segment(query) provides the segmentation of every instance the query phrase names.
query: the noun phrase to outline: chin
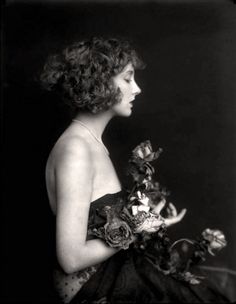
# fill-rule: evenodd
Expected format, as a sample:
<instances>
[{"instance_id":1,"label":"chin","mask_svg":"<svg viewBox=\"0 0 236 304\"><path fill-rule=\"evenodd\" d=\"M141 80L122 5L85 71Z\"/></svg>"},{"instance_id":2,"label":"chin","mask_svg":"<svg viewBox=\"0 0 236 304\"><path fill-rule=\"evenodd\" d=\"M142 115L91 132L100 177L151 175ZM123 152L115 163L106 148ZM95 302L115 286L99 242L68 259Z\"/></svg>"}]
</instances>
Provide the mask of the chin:
<instances>
[{"instance_id":1,"label":"chin","mask_svg":"<svg viewBox=\"0 0 236 304\"><path fill-rule=\"evenodd\" d=\"M123 117L130 117L132 114L132 110L131 109L129 110L120 112L118 115L118 116Z\"/></svg>"},{"instance_id":2,"label":"chin","mask_svg":"<svg viewBox=\"0 0 236 304\"><path fill-rule=\"evenodd\" d=\"M125 107L123 107L117 106L113 108L113 113L116 115L114 116L127 117L131 116L132 112L132 107L129 106Z\"/></svg>"}]
</instances>

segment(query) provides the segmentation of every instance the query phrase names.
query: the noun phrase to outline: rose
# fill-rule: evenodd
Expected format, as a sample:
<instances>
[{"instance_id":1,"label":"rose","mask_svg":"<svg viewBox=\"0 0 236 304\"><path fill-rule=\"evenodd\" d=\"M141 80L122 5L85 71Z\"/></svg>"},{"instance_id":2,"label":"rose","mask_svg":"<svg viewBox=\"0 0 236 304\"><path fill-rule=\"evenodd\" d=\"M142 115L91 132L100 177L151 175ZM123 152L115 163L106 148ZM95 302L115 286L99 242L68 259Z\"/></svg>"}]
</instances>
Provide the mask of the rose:
<instances>
[{"instance_id":1,"label":"rose","mask_svg":"<svg viewBox=\"0 0 236 304\"><path fill-rule=\"evenodd\" d=\"M153 161L153 160L157 158L162 150L163 149L159 149L158 152L153 152L151 144L149 140L146 140L136 147L133 151L133 156L141 159L147 162Z\"/></svg>"},{"instance_id":2,"label":"rose","mask_svg":"<svg viewBox=\"0 0 236 304\"><path fill-rule=\"evenodd\" d=\"M105 240L109 246L115 248L128 249L129 245L133 242L133 235L130 227L126 222L122 220L117 217L113 217L111 221L107 222L104 226L104 236Z\"/></svg>"},{"instance_id":3,"label":"rose","mask_svg":"<svg viewBox=\"0 0 236 304\"><path fill-rule=\"evenodd\" d=\"M150 141L146 141L142 143L136 147L133 151L133 155L142 159L144 159L151 155L152 153L152 149Z\"/></svg>"},{"instance_id":4,"label":"rose","mask_svg":"<svg viewBox=\"0 0 236 304\"><path fill-rule=\"evenodd\" d=\"M207 242L207 247L208 251L211 255L215 255L214 254L212 250L220 250L224 247L225 247L227 243L224 235L222 231L215 229L211 229L207 228L202 232L202 236L205 241Z\"/></svg>"},{"instance_id":5,"label":"rose","mask_svg":"<svg viewBox=\"0 0 236 304\"><path fill-rule=\"evenodd\" d=\"M151 187L151 182L152 176L155 171L154 167L149 163L156 159L157 159L162 151L160 147L157 152L153 152L151 144L149 140L146 140L136 147L132 152L132 156L128 163L130 163L128 172L133 176L134 181L138 183L139 184L143 184L143 185L146 189Z\"/></svg>"},{"instance_id":6,"label":"rose","mask_svg":"<svg viewBox=\"0 0 236 304\"><path fill-rule=\"evenodd\" d=\"M106 223L102 226L93 228L92 233L96 236L106 241L106 242L110 247L124 249L128 249L130 244L134 241L134 236L132 232L132 216L129 212L128 209L123 206L123 202L120 198L115 205L110 206L106 206L101 210L102 212L101 214L104 218L104 212L106 216Z\"/></svg>"}]
</instances>

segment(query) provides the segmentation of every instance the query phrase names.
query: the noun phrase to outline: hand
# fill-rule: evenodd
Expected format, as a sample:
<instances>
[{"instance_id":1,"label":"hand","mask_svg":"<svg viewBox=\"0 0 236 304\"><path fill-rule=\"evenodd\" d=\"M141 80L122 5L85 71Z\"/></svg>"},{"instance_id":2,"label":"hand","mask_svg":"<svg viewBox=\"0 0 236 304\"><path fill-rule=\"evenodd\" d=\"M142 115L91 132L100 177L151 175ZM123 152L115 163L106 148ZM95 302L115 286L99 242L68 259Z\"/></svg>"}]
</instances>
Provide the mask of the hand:
<instances>
[{"instance_id":1,"label":"hand","mask_svg":"<svg viewBox=\"0 0 236 304\"><path fill-rule=\"evenodd\" d=\"M176 209L174 205L171 203L168 204L167 211L168 214L167 218L161 217L163 220L166 226L168 227L181 221L185 215L187 210L186 209L182 209L178 214ZM151 211L154 213L160 216L160 213L166 204L166 200L164 199Z\"/></svg>"},{"instance_id":2,"label":"hand","mask_svg":"<svg viewBox=\"0 0 236 304\"><path fill-rule=\"evenodd\" d=\"M151 212L149 217L144 220L135 230L136 233L140 233L143 231L147 231L145 232L152 233L158 231L163 224L167 227L168 227L182 220L186 212L186 209L181 210L181 211L178 215L176 208L171 202L167 208L167 210L168 216L165 218L160 215L161 210L163 209L166 203L166 199L163 199Z\"/></svg>"}]
</instances>

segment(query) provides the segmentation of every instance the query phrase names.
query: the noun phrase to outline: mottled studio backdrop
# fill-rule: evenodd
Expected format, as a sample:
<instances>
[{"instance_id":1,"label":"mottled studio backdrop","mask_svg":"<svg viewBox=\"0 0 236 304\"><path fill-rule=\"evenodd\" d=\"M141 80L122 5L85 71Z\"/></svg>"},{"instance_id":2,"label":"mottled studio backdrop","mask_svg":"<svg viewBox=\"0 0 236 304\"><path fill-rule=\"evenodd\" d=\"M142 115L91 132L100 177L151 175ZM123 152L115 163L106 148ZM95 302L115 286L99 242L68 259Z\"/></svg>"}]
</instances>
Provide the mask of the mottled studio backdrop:
<instances>
[{"instance_id":1,"label":"mottled studio backdrop","mask_svg":"<svg viewBox=\"0 0 236 304\"><path fill-rule=\"evenodd\" d=\"M112 159L122 181L126 183L125 169L131 150L143 140L150 139L155 149L162 147L164 152L156 163L156 178L172 192L170 198L179 209L186 207L188 211L183 221L169 229L173 237L194 237L207 227L223 229L228 240L228 246L215 258L208 259L210 264L236 269L236 233L235 229L236 211L236 175L235 171L236 163L236 106L236 5L231 1L156 1L116 2L112 4L83 2L77 1L71 4L56 1L36 3L27 0L25 4L12 1L4 6L2 27L3 39L3 63L2 67L4 95L2 106L2 138L4 153L3 163L5 183L3 193L4 198L2 223L4 235L3 243L5 296L5 301L29 302L36 297L44 304L50 296L50 274L52 262L52 217L47 200L44 177L44 170L47 156L55 140L67 125L70 117L65 108L61 106L56 97L41 91L36 81L38 73L48 54L56 51L71 42L96 35L101 36L123 37L131 40L147 64L145 71L137 71L136 79L143 92L136 99L133 114L130 118L116 118L110 124L104 136L104 140L110 150Z\"/></svg>"}]
</instances>

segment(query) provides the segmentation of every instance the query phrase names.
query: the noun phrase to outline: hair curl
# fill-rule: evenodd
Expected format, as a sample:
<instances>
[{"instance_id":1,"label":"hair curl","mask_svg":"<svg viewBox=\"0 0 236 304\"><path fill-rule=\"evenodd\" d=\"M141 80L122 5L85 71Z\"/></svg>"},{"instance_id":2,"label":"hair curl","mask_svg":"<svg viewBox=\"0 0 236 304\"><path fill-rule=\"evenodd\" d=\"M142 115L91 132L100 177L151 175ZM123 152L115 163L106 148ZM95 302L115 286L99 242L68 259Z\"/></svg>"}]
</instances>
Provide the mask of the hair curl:
<instances>
[{"instance_id":1,"label":"hair curl","mask_svg":"<svg viewBox=\"0 0 236 304\"><path fill-rule=\"evenodd\" d=\"M75 110L84 110L96 113L109 108L120 100L120 90L114 87L112 77L121 72L128 63L131 63L135 69L139 69L144 68L144 64L135 51L131 47L127 41L121 41L117 39L105 39L96 37L89 40L78 42L64 49L61 54L54 55L49 57L40 76L41 83L45 89L58 91L61 94L64 101Z\"/></svg>"}]
</instances>

